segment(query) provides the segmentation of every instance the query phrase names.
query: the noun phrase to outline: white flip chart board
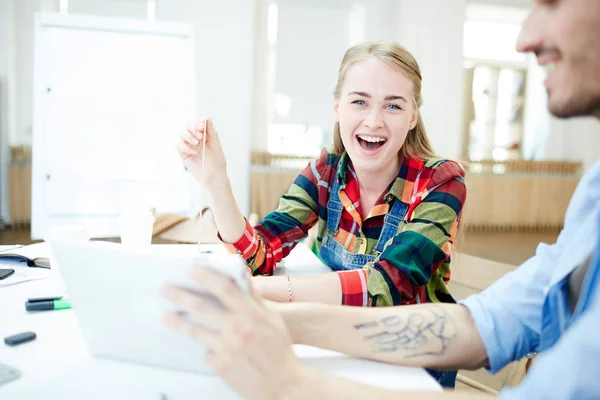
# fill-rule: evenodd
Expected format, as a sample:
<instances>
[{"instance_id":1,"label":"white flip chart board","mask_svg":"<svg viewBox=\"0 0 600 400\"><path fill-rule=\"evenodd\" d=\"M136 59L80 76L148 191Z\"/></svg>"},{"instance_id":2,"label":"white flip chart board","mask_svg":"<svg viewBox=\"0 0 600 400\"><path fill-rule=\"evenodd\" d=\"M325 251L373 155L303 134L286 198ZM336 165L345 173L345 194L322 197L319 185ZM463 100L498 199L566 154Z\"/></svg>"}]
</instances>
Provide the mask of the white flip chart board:
<instances>
[{"instance_id":1,"label":"white flip chart board","mask_svg":"<svg viewBox=\"0 0 600 400\"><path fill-rule=\"evenodd\" d=\"M196 118L194 35L193 28L187 24L157 23L128 19L50 14L37 14L35 23L32 224L32 238L41 238L53 227L59 225L84 225L92 237L118 236L117 216L125 209L153 207L160 213L185 213L191 210L191 179L174 150L179 131Z\"/></svg>"}]
</instances>

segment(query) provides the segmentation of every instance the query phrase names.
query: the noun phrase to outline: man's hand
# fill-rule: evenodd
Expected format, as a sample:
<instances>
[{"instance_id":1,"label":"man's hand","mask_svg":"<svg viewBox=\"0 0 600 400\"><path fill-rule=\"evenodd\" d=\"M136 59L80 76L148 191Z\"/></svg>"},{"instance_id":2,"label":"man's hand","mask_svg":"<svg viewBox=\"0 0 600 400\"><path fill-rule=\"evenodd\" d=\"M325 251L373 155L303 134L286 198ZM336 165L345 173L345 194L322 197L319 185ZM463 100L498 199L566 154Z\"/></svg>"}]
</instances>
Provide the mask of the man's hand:
<instances>
[{"instance_id":1,"label":"man's hand","mask_svg":"<svg viewBox=\"0 0 600 400\"><path fill-rule=\"evenodd\" d=\"M288 390L292 390L301 378L302 369L298 360L292 352L290 335L283 320L279 314L268 309L257 296L243 293L234 282L207 267L193 267L188 274L200 286L222 303L223 308L208 300L208 296L195 293L180 287L169 285L163 288L162 295L187 315L180 313L169 313L164 316L164 323L170 328L181 332L207 347L206 361L221 378L240 395L249 399L266 399L279 398ZM211 327L210 328L191 322L188 316Z\"/></svg>"}]
</instances>

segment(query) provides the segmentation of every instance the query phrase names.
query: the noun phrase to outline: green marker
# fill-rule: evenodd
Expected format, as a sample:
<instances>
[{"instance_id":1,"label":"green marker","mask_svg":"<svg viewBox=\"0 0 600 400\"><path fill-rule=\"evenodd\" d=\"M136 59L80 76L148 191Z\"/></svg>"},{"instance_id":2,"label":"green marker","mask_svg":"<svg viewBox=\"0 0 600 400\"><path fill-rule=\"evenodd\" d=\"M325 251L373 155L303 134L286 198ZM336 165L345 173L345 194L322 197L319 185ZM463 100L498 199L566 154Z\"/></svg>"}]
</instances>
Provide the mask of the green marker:
<instances>
[{"instance_id":1,"label":"green marker","mask_svg":"<svg viewBox=\"0 0 600 400\"><path fill-rule=\"evenodd\" d=\"M27 311L43 311L52 310L71 309L71 299L56 298L54 299L48 298L46 299L31 299L26 302L25 305Z\"/></svg>"}]
</instances>

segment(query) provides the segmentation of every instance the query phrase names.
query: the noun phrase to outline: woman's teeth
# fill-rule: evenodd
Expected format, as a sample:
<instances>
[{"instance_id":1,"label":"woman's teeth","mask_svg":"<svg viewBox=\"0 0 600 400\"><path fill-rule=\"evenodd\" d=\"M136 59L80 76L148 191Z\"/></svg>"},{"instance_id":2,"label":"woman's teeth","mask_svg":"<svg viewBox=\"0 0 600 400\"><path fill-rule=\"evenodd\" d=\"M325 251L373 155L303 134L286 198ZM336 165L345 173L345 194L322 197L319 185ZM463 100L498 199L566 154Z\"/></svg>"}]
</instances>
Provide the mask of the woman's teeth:
<instances>
[{"instance_id":1,"label":"woman's teeth","mask_svg":"<svg viewBox=\"0 0 600 400\"><path fill-rule=\"evenodd\" d=\"M361 148L370 151L374 151L385 145L386 139L384 138L368 136L361 135L357 135L357 140Z\"/></svg>"},{"instance_id":2,"label":"woman's teeth","mask_svg":"<svg viewBox=\"0 0 600 400\"><path fill-rule=\"evenodd\" d=\"M358 135L358 138L367 142L372 143L376 143L383 142L387 139L378 137L366 136Z\"/></svg>"}]
</instances>

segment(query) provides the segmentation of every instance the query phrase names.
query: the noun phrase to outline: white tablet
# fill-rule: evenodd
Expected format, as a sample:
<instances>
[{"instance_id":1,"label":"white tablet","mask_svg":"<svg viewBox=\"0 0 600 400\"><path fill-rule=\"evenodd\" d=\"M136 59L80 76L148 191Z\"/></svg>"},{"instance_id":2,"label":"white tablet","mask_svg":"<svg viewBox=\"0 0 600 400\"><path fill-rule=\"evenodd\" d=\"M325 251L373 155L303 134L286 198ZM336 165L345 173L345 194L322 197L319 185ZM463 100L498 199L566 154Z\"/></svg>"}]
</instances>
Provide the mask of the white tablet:
<instances>
[{"instance_id":1,"label":"white tablet","mask_svg":"<svg viewBox=\"0 0 600 400\"><path fill-rule=\"evenodd\" d=\"M51 243L54 257L72 301L73 309L90 352L95 356L105 358L186 371L210 373L210 369L204 362L204 347L184 335L169 330L161 324L161 316L168 310L173 310L173 306L160 296L160 288L166 283L181 285L200 292L201 288L187 276L187 272L199 252L195 246L151 246L140 249L132 249L116 243L101 242L71 241ZM245 291L249 290L246 265L240 257L228 254L224 249L220 251L209 251L202 254L214 268L230 277Z\"/></svg>"}]
</instances>

